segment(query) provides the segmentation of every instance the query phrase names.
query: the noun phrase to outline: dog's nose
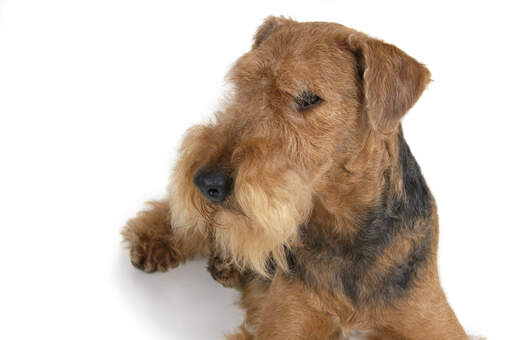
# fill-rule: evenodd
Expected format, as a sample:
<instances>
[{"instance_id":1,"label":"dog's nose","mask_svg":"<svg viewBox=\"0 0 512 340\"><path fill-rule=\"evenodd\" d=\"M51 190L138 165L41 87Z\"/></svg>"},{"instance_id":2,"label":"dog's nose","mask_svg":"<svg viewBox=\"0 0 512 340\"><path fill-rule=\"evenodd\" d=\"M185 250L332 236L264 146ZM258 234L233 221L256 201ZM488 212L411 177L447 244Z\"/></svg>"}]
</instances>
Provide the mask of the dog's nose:
<instances>
[{"instance_id":1,"label":"dog's nose","mask_svg":"<svg viewBox=\"0 0 512 340\"><path fill-rule=\"evenodd\" d=\"M231 177L228 176L218 170L209 171L199 170L195 175L193 181L196 186L204 196L214 203L218 203L223 201L231 191L232 181Z\"/></svg>"}]
</instances>

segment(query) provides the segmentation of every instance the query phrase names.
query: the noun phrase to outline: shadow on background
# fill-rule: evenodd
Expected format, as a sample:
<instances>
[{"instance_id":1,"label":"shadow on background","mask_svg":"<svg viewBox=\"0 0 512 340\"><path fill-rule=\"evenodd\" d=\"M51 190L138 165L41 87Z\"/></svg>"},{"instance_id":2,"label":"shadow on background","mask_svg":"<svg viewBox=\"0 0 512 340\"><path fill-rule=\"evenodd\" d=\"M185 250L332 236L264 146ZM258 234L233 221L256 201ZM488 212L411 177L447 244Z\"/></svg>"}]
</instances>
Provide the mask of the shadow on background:
<instances>
[{"instance_id":1,"label":"shadow on background","mask_svg":"<svg viewBox=\"0 0 512 340\"><path fill-rule=\"evenodd\" d=\"M147 274L133 268L129 262L127 250L119 251L117 267L116 280L122 293L121 298L125 299L127 308L132 308L129 312L136 314L141 323L146 324L163 339L224 339L223 334L232 332L243 321L243 314L240 308L235 305L238 295L235 290L224 288L214 281L205 269L206 263L204 259L190 262L166 273L159 273Z\"/></svg>"}]
</instances>

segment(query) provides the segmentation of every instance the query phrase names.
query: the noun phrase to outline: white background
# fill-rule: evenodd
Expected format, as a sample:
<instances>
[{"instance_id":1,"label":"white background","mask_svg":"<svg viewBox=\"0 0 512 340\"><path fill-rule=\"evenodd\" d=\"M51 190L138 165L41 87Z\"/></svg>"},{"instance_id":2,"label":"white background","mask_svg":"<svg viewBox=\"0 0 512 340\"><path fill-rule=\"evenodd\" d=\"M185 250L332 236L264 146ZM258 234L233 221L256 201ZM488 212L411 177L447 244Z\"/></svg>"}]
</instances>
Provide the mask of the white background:
<instances>
[{"instance_id":1,"label":"white background","mask_svg":"<svg viewBox=\"0 0 512 340\"><path fill-rule=\"evenodd\" d=\"M0 258L3 263L0 282L0 339L220 339L240 322L243 314L232 304L237 294L219 287L208 275L201 260L166 274L146 275L132 268L118 234L125 221L142 208L145 200L162 197L181 136L188 126L207 117L217 105L225 72L235 59L250 48L252 34L268 14L291 16L297 20L335 21L391 42L430 67L434 81L404 121L404 132L438 202L441 226L440 269L445 292L468 333L485 335L490 339L512 339L509 329L511 304L511 149L511 37L510 10L505 7L506 2L436 2L294 1L259 1L255 2L119 0L56 1L0 0Z\"/></svg>"}]
</instances>

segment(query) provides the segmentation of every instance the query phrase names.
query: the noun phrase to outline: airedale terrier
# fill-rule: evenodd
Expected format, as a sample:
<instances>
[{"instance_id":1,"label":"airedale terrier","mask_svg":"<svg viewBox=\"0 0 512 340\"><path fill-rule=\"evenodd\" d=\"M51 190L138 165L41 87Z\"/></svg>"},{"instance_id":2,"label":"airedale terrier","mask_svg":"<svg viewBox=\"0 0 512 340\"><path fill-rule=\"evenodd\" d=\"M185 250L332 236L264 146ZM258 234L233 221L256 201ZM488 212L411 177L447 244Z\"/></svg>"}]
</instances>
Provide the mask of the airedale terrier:
<instances>
[{"instance_id":1,"label":"airedale terrier","mask_svg":"<svg viewBox=\"0 0 512 340\"><path fill-rule=\"evenodd\" d=\"M301 23L281 17L269 17L257 30L251 50L240 58L228 74L234 90L225 106L210 123L192 127L185 136L170 184L168 198L157 202L128 222L122 234L129 245L132 264L146 272L165 271L197 256L209 257L208 269L217 282L241 290L241 307L246 308L246 320L229 339L337 339L362 331L371 339L468 339L446 299L439 280L437 267L438 221L435 202L402 133L400 120L418 99L430 81L430 73L426 67L396 47L339 24L318 22Z\"/></svg>"}]
</instances>

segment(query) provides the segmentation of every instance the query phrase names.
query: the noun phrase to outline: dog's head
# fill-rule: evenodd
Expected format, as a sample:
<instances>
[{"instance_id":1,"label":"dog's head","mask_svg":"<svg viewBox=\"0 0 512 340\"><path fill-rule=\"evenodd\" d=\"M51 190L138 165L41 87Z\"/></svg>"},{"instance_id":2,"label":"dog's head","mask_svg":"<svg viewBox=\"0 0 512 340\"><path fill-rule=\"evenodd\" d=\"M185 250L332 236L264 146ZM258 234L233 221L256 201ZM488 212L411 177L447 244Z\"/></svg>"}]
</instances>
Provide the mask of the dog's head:
<instances>
[{"instance_id":1,"label":"dog's head","mask_svg":"<svg viewBox=\"0 0 512 340\"><path fill-rule=\"evenodd\" d=\"M300 23L284 18L269 17L258 30L251 50L237 61L228 76L235 88L229 102L212 123L191 128L184 139L171 183L171 206L175 227L214 228L216 241L241 266L247 265L264 275L268 257L272 255L278 266L286 268L284 245L295 243L299 225L306 223L316 203L322 202L328 212L336 216L336 209L344 204L346 192L353 196L356 181L351 177L340 178L338 174L355 172L348 169L358 160L358 174L370 171L372 154L367 140L383 140L397 134L401 118L417 100L431 77L426 68L397 48L340 25L329 23Z\"/></svg>"}]
</instances>

